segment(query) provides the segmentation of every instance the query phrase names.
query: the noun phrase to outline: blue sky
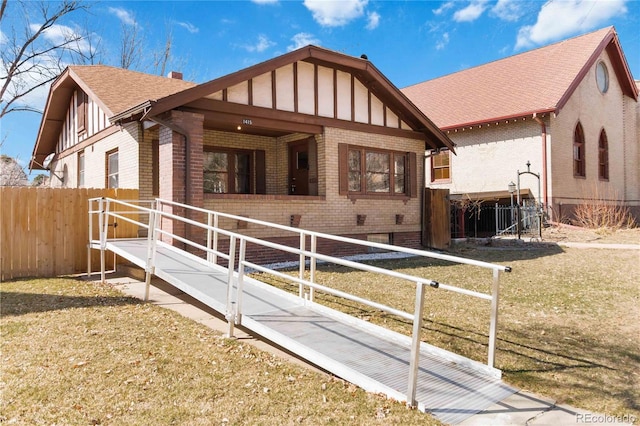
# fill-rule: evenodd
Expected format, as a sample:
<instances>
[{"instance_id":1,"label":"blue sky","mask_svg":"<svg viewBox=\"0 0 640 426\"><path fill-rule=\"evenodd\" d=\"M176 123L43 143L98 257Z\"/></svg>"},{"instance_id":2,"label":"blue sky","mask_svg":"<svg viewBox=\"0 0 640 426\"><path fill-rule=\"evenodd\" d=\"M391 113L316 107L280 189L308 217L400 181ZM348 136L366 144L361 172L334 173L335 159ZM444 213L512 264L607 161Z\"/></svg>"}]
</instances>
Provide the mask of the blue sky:
<instances>
[{"instance_id":1,"label":"blue sky","mask_svg":"<svg viewBox=\"0 0 640 426\"><path fill-rule=\"evenodd\" d=\"M640 2L633 0L566 0L534 1L506 0L437 1L311 0L300 1L256 0L252 1L106 1L91 3L89 13L71 15L47 35L53 39L56 31L72 31L87 27L100 47L102 62L116 66L123 26L136 29L143 38L146 48L141 58L140 68L152 73L151 53L163 47L168 31L172 33L172 59L168 70L183 71L185 79L204 82L271 58L307 44L313 44L356 56L364 54L399 88L438 77L611 25L615 25L633 77L640 80ZM11 113L0 121L0 140L5 140L1 152L18 159L25 166L31 155L41 116L34 113ZM28 99L32 106L42 109L48 92L43 89ZM16 18L9 9L7 18L0 30L0 47L5 43L10 23Z\"/></svg>"}]
</instances>

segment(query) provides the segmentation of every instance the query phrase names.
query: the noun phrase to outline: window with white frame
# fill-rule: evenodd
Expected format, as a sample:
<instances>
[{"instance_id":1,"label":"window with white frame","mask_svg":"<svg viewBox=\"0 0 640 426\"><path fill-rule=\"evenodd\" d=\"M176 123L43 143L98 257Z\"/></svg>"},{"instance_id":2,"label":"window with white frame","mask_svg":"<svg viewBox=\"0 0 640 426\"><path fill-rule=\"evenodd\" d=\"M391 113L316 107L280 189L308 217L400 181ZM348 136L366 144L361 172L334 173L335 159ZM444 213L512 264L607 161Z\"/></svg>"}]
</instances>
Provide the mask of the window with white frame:
<instances>
[{"instance_id":1,"label":"window with white frame","mask_svg":"<svg viewBox=\"0 0 640 426\"><path fill-rule=\"evenodd\" d=\"M84 187L85 183L85 155L84 151L78 153L77 162L78 160L78 164L77 171L78 169L77 183L77 187L81 188Z\"/></svg>"},{"instance_id":2,"label":"window with white frame","mask_svg":"<svg viewBox=\"0 0 640 426\"><path fill-rule=\"evenodd\" d=\"M119 154L117 149L112 151L107 152L106 157L106 188L119 188Z\"/></svg>"}]
</instances>

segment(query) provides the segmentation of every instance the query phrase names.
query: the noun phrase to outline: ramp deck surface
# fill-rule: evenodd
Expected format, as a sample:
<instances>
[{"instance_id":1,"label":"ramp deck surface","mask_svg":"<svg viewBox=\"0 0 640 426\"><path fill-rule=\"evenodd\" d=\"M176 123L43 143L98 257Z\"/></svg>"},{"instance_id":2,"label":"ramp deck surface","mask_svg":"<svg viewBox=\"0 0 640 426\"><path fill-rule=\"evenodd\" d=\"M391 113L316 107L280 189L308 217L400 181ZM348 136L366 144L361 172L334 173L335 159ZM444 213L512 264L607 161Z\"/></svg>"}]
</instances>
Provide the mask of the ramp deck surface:
<instances>
[{"instance_id":1,"label":"ramp deck surface","mask_svg":"<svg viewBox=\"0 0 640 426\"><path fill-rule=\"evenodd\" d=\"M406 399L411 349L410 337L395 333L301 298L251 278L245 277L242 300L242 325L324 369L371 392L379 392L401 401ZM456 424L518 391L505 384L489 371L483 372L483 365L423 343L421 347L417 391L418 407L448 424ZM226 312L228 270L163 243L158 243L155 261L155 275L221 313ZM147 239L142 239L108 240L106 248L144 269L147 256Z\"/></svg>"}]
</instances>

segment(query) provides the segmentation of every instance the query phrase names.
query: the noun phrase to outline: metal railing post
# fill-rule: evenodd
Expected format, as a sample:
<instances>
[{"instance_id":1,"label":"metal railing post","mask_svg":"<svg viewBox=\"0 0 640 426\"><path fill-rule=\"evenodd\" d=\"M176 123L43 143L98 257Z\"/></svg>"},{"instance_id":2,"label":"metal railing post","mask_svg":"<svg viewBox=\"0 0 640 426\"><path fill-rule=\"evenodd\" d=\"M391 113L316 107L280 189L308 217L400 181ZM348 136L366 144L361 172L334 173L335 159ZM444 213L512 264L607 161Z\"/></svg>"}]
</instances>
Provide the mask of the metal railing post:
<instances>
[{"instance_id":1,"label":"metal railing post","mask_svg":"<svg viewBox=\"0 0 640 426\"><path fill-rule=\"evenodd\" d=\"M213 238L213 248L214 252L212 258L212 263L217 264L217 255L214 253L218 251L218 238L219 220L219 216L216 212L214 215L214 220L213 225L214 229Z\"/></svg>"},{"instance_id":2,"label":"metal railing post","mask_svg":"<svg viewBox=\"0 0 640 426\"><path fill-rule=\"evenodd\" d=\"M316 272L317 260L315 256L317 249L317 235L311 235L311 251L314 255L310 259L310 282L314 284L316 283ZM310 290L309 300L312 301L314 300L314 287L311 287Z\"/></svg>"},{"instance_id":3,"label":"metal railing post","mask_svg":"<svg viewBox=\"0 0 640 426\"><path fill-rule=\"evenodd\" d=\"M148 301L149 299L150 286L151 276L153 272L154 268L153 260L154 256L153 255L155 243L155 237L156 233L155 228L156 217L156 213L153 209L149 214L148 242L147 253L147 261L145 269L145 290L144 301Z\"/></svg>"},{"instance_id":4,"label":"metal railing post","mask_svg":"<svg viewBox=\"0 0 640 426\"><path fill-rule=\"evenodd\" d=\"M306 256L302 252L305 251L306 245L306 237L304 233L300 231L300 245L299 247L301 252L299 258L299 279L302 280L304 279L304 273L306 269ZM299 283L299 297L304 298L304 285L301 283Z\"/></svg>"},{"instance_id":5,"label":"metal railing post","mask_svg":"<svg viewBox=\"0 0 640 426\"><path fill-rule=\"evenodd\" d=\"M236 304L235 323L240 326L242 319L242 301L243 295L244 275L246 251L246 241L243 237L240 240L239 254L238 265L238 271Z\"/></svg>"},{"instance_id":6,"label":"metal railing post","mask_svg":"<svg viewBox=\"0 0 640 426\"><path fill-rule=\"evenodd\" d=\"M233 275L235 267L236 236L230 236L229 248L228 271L227 307L226 319L227 319L229 326L228 337L232 338L234 333L235 313L236 306L233 300Z\"/></svg>"},{"instance_id":7,"label":"metal railing post","mask_svg":"<svg viewBox=\"0 0 640 426\"><path fill-rule=\"evenodd\" d=\"M87 259L87 278L90 278L92 270L91 245L93 233L92 219L93 217L92 209L93 205L93 201L90 199L88 202L89 206L88 215L88 222L89 220L88 227L89 225L88 234Z\"/></svg>"},{"instance_id":8,"label":"metal railing post","mask_svg":"<svg viewBox=\"0 0 640 426\"><path fill-rule=\"evenodd\" d=\"M417 405L416 395L417 391L417 380L419 368L420 352L420 346L421 342L420 335L422 327L423 318L424 296L426 283L418 282L416 284L416 292L415 309L413 323L412 342L408 384L407 399L407 405L414 407Z\"/></svg>"},{"instance_id":9,"label":"metal railing post","mask_svg":"<svg viewBox=\"0 0 640 426\"><path fill-rule=\"evenodd\" d=\"M101 280L104 284L105 280L105 267L106 269L105 260L106 231L104 223L106 218L104 208L104 197L99 200L99 229L100 251L101 277Z\"/></svg>"},{"instance_id":10,"label":"metal railing post","mask_svg":"<svg viewBox=\"0 0 640 426\"><path fill-rule=\"evenodd\" d=\"M211 212L207 213L207 248L211 251L212 245L212 232L213 218ZM213 253L210 251L207 251L207 261L212 262L213 257Z\"/></svg>"},{"instance_id":11,"label":"metal railing post","mask_svg":"<svg viewBox=\"0 0 640 426\"><path fill-rule=\"evenodd\" d=\"M497 334L498 313L499 299L499 283L500 271L494 268L493 273L492 295L491 304L491 313L489 337L488 359L487 364L488 366L493 368L495 363L496 338Z\"/></svg>"}]
</instances>

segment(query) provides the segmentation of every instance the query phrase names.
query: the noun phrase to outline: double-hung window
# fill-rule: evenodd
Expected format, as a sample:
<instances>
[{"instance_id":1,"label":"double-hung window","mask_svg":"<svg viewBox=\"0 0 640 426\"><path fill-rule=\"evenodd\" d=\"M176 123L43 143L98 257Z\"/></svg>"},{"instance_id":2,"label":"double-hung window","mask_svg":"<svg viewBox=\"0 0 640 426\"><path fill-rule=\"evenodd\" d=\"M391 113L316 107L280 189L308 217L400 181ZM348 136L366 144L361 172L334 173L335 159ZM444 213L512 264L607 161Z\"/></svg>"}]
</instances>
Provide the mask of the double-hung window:
<instances>
[{"instance_id":1,"label":"double-hung window","mask_svg":"<svg viewBox=\"0 0 640 426\"><path fill-rule=\"evenodd\" d=\"M411 192L412 180L416 179L411 173L415 168L415 153L402 152L343 144L339 144L339 150L340 162L339 166L340 172L340 193L344 195L360 196L413 196Z\"/></svg>"},{"instance_id":2,"label":"double-hung window","mask_svg":"<svg viewBox=\"0 0 640 426\"><path fill-rule=\"evenodd\" d=\"M256 173L256 170L265 169L259 165L264 163L264 151L257 151L206 147L204 153L203 175L204 181L204 192L216 194L247 194L264 192L253 190L256 183L259 189L263 184L264 178L261 173Z\"/></svg>"},{"instance_id":3,"label":"double-hung window","mask_svg":"<svg viewBox=\"0 0 640 426\"><path fill-rule=\"evenodd\" d=\"M107 188L119 188L119 162L118 149L111 151L107 152L106 157L106 184Z\"/></svg>"},{"instance_id":4,"label":"double-hung window","mask_svg":"<svg viewBox=\"0 0 640 426\"><path fill-rule=\"evenodd\" d=\"M432 152L431 159L431 182L442 181L447 181L451 179L451 173L450 152L447 150L443 152Z\"/></svg>"},{"instance_id":5,"label":"double-hung window","mask_svg":"<svg viewBox=\"0 0 640 426\"><path fill-rule=\"evenodd\" d=\"M77 158L78 162L78 166L77 187L81 188L84 187L85 183L85 154L83 150L82 152L78 153L78 157Z\"/></svg>"}]
</instances>

